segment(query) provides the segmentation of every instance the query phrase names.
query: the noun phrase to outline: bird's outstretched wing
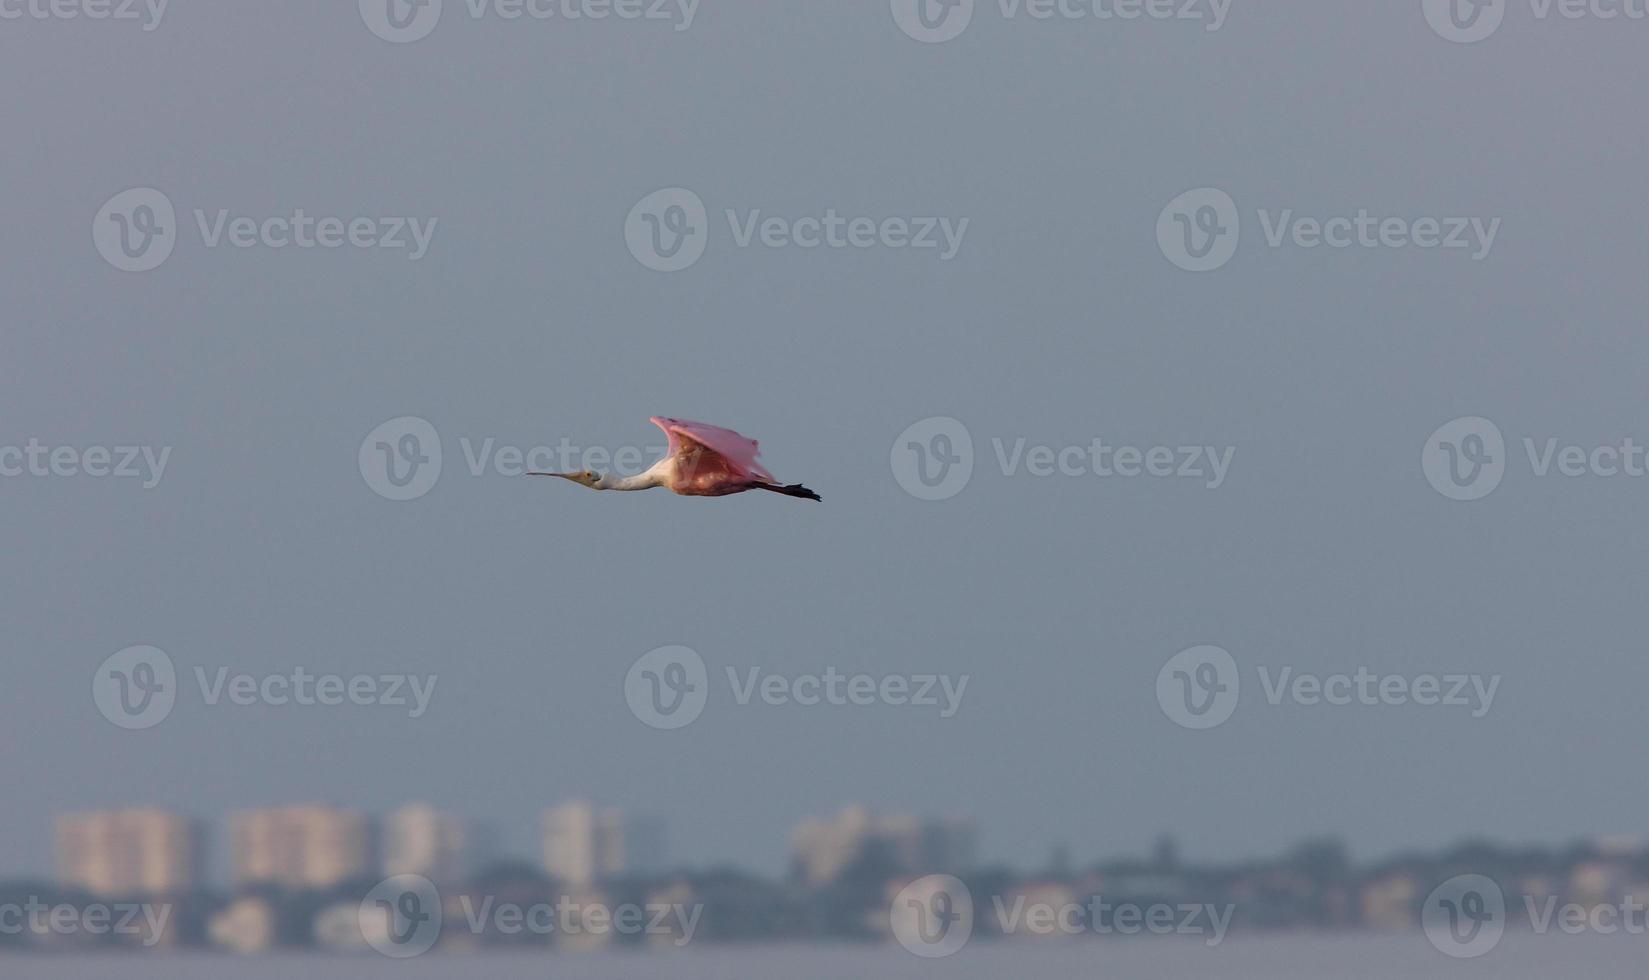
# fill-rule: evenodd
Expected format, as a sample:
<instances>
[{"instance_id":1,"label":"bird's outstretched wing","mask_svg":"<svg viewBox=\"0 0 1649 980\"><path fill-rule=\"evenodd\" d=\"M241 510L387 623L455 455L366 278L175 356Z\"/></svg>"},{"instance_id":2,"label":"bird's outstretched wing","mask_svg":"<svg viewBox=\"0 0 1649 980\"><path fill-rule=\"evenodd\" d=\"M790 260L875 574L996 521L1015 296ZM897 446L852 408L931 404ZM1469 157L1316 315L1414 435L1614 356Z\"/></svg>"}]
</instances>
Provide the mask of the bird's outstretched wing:
<instances>
[{"instance_id":1,"label":"bird's outstretched wing","mask_svg":"<svg viewBox=\"0 0 1649 980\"><path fill-rule=\"evenodd\" d=\"M745 478L768 483L777 483L776 479L756 461L759 454L758 443L732 430L713 425L668 417L653 417L649 420L665 431L669 438L669 454L675 456L683 449L682 440L690 441L722 458L729 468Z\"/></svg>"}]
</instances>

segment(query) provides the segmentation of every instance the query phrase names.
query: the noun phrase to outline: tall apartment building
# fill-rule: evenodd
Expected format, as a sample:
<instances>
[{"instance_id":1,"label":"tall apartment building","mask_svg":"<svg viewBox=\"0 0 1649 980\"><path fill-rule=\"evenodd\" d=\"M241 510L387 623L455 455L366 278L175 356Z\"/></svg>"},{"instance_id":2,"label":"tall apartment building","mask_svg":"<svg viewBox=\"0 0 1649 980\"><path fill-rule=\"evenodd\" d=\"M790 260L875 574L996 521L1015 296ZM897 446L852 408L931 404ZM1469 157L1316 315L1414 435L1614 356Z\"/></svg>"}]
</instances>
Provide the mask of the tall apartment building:
<instances>
[{"instance_id":1,"label":"tall apartment building","mask_svg":"<svg viewBox=\"0 0 1649 980\"><path fill-rule=\"evenodd\" d=\"M374 872L374 844L371 819L359 812L314 804L247 810L230 815L231 855L236 885L273 884L300 889L327 888L352 879L370 875Z\"/></svg>"},{"instance_id":2,"label":"tall apartment building","mask_svg":"<svg viewBox=\"0 0 1649 980\"><path fill-rule=\"evenodd\" d=\"M204 870L204 831L200 824L183 816L155 808L128 809L61 815L54 822L55 851L60 880L67 886L81 888L101 897L188 893L199 886Z\"/></svg>"},{"instance_id":3,"label":"tall apartment building","mask_svg":"<svg viewBox=\"0 0 1649 980\"><path fill-rule=\"evenodd\" d=\"M385 818L382 838L383 870L386 875L416 874L439 884L459 882L468 869L465 863L471 852L471 840L465 823L457 817L442 813L430 805L417 803L401 807Z\"/></svg>"},{"instance_id":4,"label":"tall apartment building","mask_svg":"<svg viewBox=\"0 0 1649 980\"><path fill-rule=\"evenodd\" d=\"M587 801L573 801L547 809L542 816L543 864L548 874L574 886L587 886L599 879L623 874L629 869L623 815L615 808L597 808Z\"/></svg>"},{"instance_id":5,"label":"tall apartment building","mask_svg":"<svg viewBox=\"0 0 1649 980\"><path fill-rule=\"evenodd\" d=\"M851 806L833 818L810 818L799 823L791 835L793 862L798 876L805 884L818 885L832 881L874 847L884 860L900 871L958 873L971 869L975 858L975 832L972 822L959 819L928 819L906 814L879 816L863 806Z\"/></svg>"}]
</instances>

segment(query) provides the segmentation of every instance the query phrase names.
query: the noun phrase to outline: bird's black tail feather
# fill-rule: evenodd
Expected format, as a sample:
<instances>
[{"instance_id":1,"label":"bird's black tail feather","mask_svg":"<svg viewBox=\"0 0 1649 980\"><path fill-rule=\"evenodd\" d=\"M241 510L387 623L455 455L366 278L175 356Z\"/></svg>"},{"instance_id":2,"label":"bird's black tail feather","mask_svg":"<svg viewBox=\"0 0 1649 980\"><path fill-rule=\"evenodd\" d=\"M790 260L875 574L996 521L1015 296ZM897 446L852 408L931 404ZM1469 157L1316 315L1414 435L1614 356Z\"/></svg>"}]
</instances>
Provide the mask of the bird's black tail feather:
<instances>
[{"instance_id":1,"label":"bird's black tail feather","mask_svg":"<svg viewBox=\"0 0 1649 980\"><path fill-rule=\"evenodd\" d=\"M821 497L813 491L800 484L782 486L770 484L758 483L753 487L784 495L816 501L820 501Z\"/></svg>"}]
</instances>

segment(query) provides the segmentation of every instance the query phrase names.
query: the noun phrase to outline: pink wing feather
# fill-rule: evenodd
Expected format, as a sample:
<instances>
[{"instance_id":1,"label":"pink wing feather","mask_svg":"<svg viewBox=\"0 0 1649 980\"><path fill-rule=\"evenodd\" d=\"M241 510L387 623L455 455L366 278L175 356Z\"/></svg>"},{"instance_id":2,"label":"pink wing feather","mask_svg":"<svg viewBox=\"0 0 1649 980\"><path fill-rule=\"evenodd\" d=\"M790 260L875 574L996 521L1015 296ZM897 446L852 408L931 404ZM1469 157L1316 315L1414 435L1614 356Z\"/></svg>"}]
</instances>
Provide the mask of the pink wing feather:
<instances>
[{"instance_id":1,"label":"pink wing feather","mask_svg":"<svg viewBox=\"0 0 1649 980\"><path fill-rule=\"evenodd\" d=\"M756 461L759 454L758 443L732 430L709 424L665 417L653 417L649 420L664 430L669 437L669 454L675 456L680 449L679 437L684 436L698 442L722 457L732 466L740 470L745 477L771 483L777 482L773 476Z\"/></svg>"}]
</instances>

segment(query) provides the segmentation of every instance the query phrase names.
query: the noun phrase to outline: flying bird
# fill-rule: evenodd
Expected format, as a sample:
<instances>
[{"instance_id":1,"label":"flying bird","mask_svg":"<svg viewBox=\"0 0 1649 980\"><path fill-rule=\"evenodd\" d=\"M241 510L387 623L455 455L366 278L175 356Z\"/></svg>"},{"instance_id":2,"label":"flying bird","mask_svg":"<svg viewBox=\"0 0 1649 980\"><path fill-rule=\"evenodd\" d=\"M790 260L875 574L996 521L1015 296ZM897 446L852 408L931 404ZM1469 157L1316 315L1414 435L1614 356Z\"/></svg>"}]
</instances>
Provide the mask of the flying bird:
<instances>
[{"instance_id":1,"label":"flying bird","mask_svg":"<svg viewBox=\"0 0 1649 980\"><path fill-rule=\"evenodd\" d=\"M532 472L530 476L562 478L593 489L631 491L664 487L681 496L726 496L756 489L814 501L821 499L817 493L799 484L781 485L757 460L759 443L732 430L708 424L666 417L653 417L649 420L664 430L669 440L667 454L643 473L627 477L600 474L587 470L574 473Z\"/></svg>"}]
</instances>

